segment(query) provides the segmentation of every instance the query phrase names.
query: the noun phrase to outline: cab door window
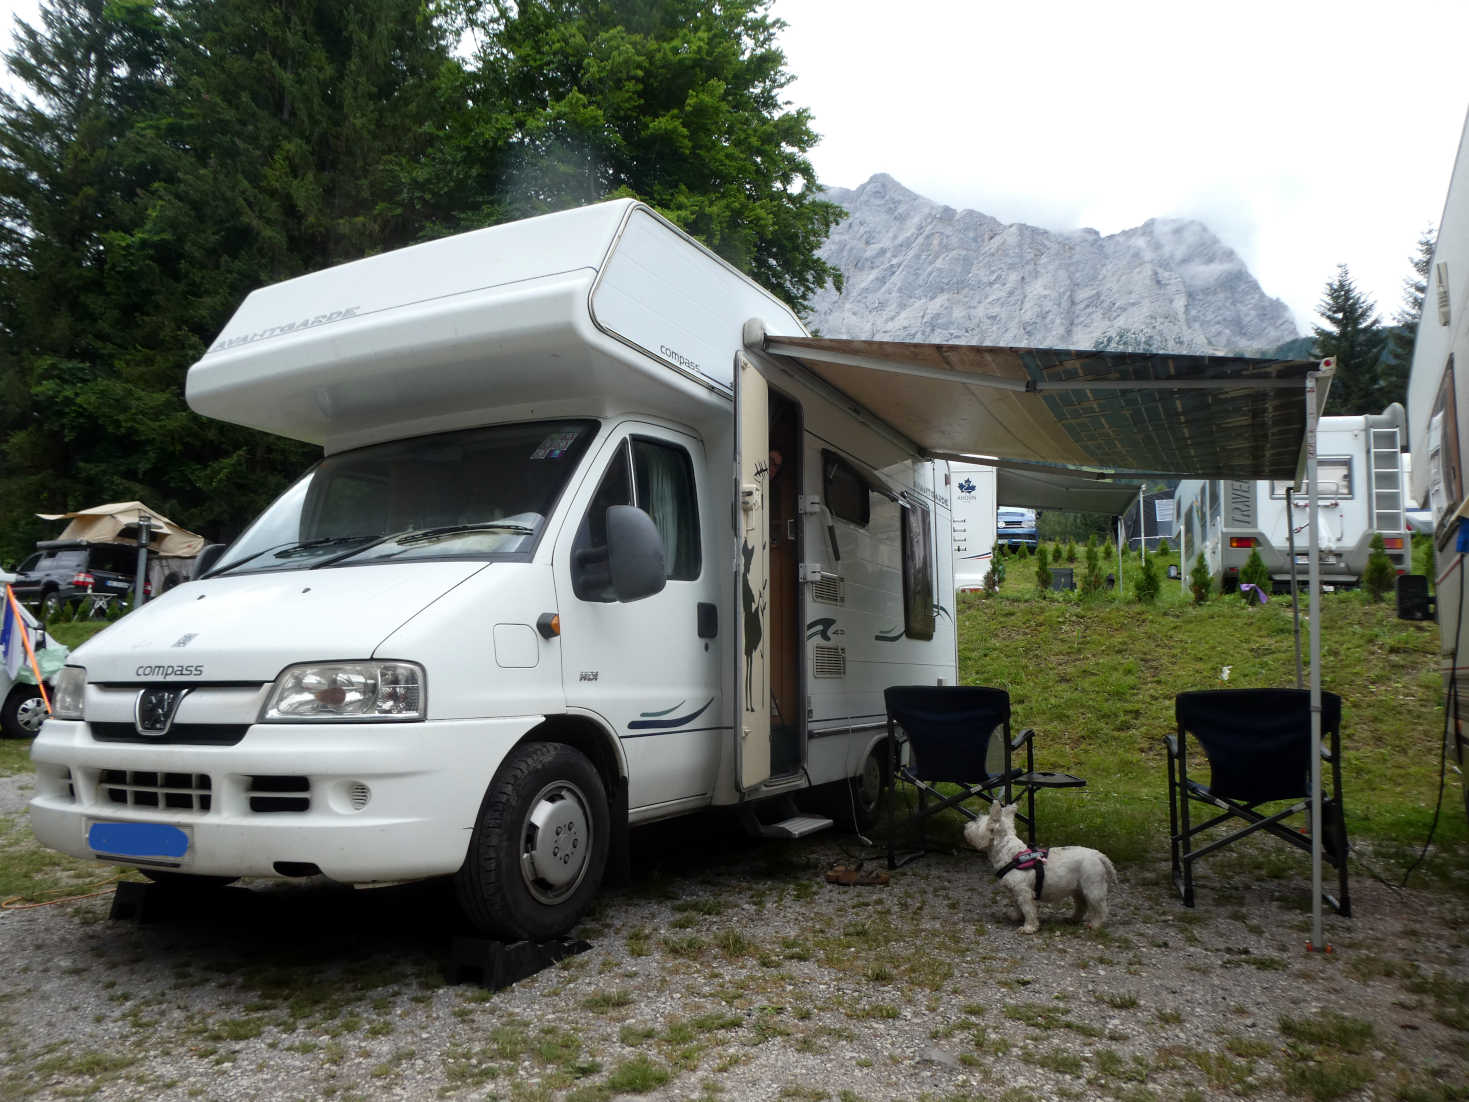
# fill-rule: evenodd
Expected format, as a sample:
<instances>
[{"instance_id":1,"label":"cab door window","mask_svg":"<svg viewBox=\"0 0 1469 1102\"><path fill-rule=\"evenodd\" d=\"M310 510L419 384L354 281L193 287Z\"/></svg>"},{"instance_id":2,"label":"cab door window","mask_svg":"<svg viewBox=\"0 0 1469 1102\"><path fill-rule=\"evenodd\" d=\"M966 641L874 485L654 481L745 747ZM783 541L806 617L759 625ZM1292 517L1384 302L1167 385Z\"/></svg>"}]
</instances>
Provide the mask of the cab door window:
<instances>
[{"instance_id":1,"label":"cab door window","mask_svg":"<svg viewBox=\"0 0 1469 1102\"><path fill-rule=\"evenodd\" d=\"M632 505L633 501L627 443L621 443L581 521L572 546L572 576L574 595L583 600L609 602L617 600L607 570L584 570L578 563L578 554L596 548L606 548L606 515L609 507L615 505Z\"/></svg>"},{"instance_id":2,"label":"cab door window","mask_svg":"<svg viewBox=\"0 0 1469 1102\"><path fill-rule=\"evenodd\" d=\"M671 580L696 580L701 573L701 554L698 515L692 463L686 449L646 438L635 438L632 442L635 478L636 504L651 516L663 542L667 577Z\"/></svg>"}]
</instances>

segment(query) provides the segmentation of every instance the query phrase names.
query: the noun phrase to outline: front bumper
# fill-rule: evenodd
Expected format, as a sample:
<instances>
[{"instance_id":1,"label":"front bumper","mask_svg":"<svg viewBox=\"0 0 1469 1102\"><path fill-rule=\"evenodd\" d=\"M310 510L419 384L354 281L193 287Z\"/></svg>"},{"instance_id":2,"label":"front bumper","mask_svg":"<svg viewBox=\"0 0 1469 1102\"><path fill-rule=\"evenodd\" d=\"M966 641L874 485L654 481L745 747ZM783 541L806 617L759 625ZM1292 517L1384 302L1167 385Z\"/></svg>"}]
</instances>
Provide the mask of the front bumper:
<instances>
[{"instance_id":1,"label":"front bumper","mask_svg":"<svg viewBox=\"0 0 1469 1102\"><path fill-rule=\"evenodd\" d=\"M33 831L44 845L76 857L202 875L275 877L313 866L332 879L353 883L453 874L462 864L485 790L506 754L541 716L399 724L256 724L237 745L153 745L94 741L86 723L48 719L31 750L38 780L29 810ZM105 836L91 831L98 824L162 824L187 838L187 849L179 858L98 852L91 843Z\"/></svg>"}]
</instances>

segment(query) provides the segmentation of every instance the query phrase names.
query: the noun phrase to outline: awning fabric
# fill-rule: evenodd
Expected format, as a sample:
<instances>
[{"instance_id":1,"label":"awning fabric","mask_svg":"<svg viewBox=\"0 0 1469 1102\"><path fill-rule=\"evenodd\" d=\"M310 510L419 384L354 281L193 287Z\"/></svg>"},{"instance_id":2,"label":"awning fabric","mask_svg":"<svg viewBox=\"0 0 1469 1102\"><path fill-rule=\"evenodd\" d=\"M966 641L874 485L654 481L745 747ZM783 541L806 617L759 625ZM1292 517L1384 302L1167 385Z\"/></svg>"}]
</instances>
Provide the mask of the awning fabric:
<instances>
[{"instance_id":1,"label":"awning fabric","mask_svg":"<svg viewBox=\"0 0 1469 1102\"><path fill-rule=\"evenodd\" d=\"M757 351L790 358L869 409L930 454L940 458L1008 458L1125 474L1251 480L1296 478L1306 429L1304 376L1320 367L1318 361L1104 351L1062 350L771 336L747 332L747 342Z\"/></svg>"},{"instance_id":2,"label":"awning fabric","mask_svg":"<svg viewBox=\"0 0 1469 1102\"><path fill-rule=\"evenodd\" d=\"M1120 515L1137 501L1139 483L1107 480L1096 477L1039 468L1035 466L1011 466L1002 463L996 466L996 504L1050 510Z\"/></svg>"},{"instance_id":3,"label":"awning fabric","mask_svg":"<svg viewBox=\"0 0 1469 1102\"><path fill-rule=\"evenodd\" d=\"M120 536L123 531L138 526L140 515L147 514L151 519L150 548L151 554L169 557L192 557L198 555L204 544L204 538L182 528L139 501L106 504L65 514L37 514L41 519L71 521L57 538L65 540L82 540L136 545L136 538Z\"/></svg>"}]
</instances>

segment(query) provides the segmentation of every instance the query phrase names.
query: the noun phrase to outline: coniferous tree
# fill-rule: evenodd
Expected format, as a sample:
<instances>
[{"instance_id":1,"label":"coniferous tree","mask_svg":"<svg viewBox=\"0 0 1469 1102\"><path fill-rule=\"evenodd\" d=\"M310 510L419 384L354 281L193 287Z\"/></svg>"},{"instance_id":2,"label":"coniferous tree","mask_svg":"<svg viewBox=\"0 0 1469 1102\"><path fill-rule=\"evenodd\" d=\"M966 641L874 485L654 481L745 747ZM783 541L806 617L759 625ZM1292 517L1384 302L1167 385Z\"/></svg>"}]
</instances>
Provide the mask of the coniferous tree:
<instances>
[{"instance_id":1,"label":"coniferous tree","mask_svg":"<svg viewBox=\"0 0 1469 1102\"><path fill-rule=\"evenodd\" d=\"M1318 358L1333 357L1336 362L1336 372L1331 387L1325 412L1331 414L1362 414L1380 412L1385 404L1379 366L1387 338L1378 318L1375 305L1354 286L1347 265L1338 265L1337 277L1327 284L1317 311L1326 324L1314 327L1315 344L1312 355Z\"/></svg>"}]
</instances>

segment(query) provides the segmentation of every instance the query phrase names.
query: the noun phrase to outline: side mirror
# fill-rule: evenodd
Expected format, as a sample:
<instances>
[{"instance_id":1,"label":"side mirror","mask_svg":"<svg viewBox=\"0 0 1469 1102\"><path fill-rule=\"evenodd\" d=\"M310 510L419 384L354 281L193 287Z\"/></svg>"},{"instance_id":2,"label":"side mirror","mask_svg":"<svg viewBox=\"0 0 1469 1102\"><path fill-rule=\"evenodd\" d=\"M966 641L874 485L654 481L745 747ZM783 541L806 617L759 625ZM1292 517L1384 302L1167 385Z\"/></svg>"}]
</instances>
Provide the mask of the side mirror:
<instances>
[{"instance_id":1,"label":"side mirror","mask_svg":"<svg viewBox=\"0 0 1469 1102\"><path fill-rule=\"evenodd\" d=\"M608 563L613 589L619 601L626 603L657 594L666 587L666 566L662 539L650 515L637 507L617 505L608 507L606 521Z\"/></svg>"},{"instance_id":2,"label":"side mirror","mask_svg":"<svg viewBox=\"0 0 1469 1102\"><path fill-rule=\"evenodd\" d=\"M222 543L215 543L204 546L197 556L194 563L191 578L196 579L202 577L220 558L229 545Z\"/></svg>"}]
</instances>

